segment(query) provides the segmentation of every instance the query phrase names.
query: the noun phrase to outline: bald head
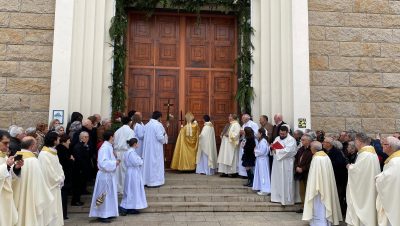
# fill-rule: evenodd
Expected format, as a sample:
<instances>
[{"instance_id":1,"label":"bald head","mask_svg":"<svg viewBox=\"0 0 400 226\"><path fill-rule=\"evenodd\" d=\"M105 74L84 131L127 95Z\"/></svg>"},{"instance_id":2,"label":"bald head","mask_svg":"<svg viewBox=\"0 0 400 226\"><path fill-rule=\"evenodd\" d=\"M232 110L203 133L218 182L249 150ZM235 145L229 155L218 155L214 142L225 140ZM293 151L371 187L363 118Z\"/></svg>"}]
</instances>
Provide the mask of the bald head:
<instances>
[{"instance_id":1,"label":"bald head","mask_svg":"<svg viewBox=\"0 0 400 226\"><path fill-rule=\"evenodd\" d=\"M87 119L84 119L82 122L82 126L83 126L90 130L93 128L93 124L91 120Z\"/></svg>"},{"instance_id":2,"label":"bald head","mask_svg":"<svg viewBox=\"0 0 400 226\"><path fill-rule=\"evenodd\" d=\"M283 120L283 116L279 113L274 115L274 120L275 124L280 124Z\"/></svg>"},{"instance_id":3,"label":"bald head","mask_svg":"<svg viewBox=\"0 0 400 226\"><path fill-rule=\"evenodd\" d=\"M321 143L317 141L313 141L312 143L311 141L310 148L313 154L315 154L317 152L322 150L322 145Z\"/></svg>"},{"instance_id":4,"label":"bald head","mask_svg":"<svg viewBox=\"0 0 400 226\"><path fill-rule=\"evenodd\" d=\"M23 138L21 142L21 149L23 149L28 150L32 152L36 152L37 150L37 142L35 138L31 136L27 136Z\"/></svg>"}]
</instances>

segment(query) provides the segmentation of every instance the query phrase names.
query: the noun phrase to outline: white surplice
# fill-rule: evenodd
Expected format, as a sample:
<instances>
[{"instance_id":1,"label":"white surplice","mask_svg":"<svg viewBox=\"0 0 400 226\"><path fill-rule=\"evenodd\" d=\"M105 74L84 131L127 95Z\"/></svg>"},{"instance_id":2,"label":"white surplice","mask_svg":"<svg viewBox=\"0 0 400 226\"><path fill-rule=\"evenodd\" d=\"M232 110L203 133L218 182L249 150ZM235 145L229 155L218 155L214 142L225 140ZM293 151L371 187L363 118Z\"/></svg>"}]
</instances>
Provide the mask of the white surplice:
<instances>
[{"instance_id":1,"label":"white surplice","mask_svg":"<svg viewBox=\"0 0 400 226\"><path fill-rule=\"evenodd\" d=\"M164 168L164 161L163 144L167 142L165 129L162 124L156 120L152 119L145 125L144 129L143 152L143 158L144 162L143 167L143 181L144 185L151 186L160 186L165 183Z\"/></svg>"},{"instance_id":2,"label":"white surplice","mask_svg":"<svg viewBox=\"0 0 400 226\"><path fill-rule=\"evenodd\" d=\"M23 150L16 153L23 155L24 163L23 167L21 169L20 179L13 182L14 199L18 213L18 226L47 226L58 216L48 216L44 219L44 212L49 210L49 208L54 200L54 197L50 191L43 176L42 170L39 161L33 153L27 150Z\"/></svg>"},{"instance_id":3,"label":"white surplice","mask_svg":"<svg viewBox=\"0 0 400 226\"><path fill-rule=\"evenodd\" d=\"M65 177L64 172L58 158L57 151L56 149L44 146L38 157L45 181L52 194L55 197L49 208L44 213L44 218L48 218L54 215L58 216L49 224L52 226L57 226L64 225L63 212L62 206L61 191L61 187L63 186Z\"/></svg>"},{"instance_id":4,"label":"white surplice","mask_svg":"<svg viewBox=\"0 0 400 226\"><path fill-rule=\"evenodd\" d=\"M328 155L323 151L319 151L314 154L312 160L309 171L305 196L303 216L302 220L310 221L310 225L320 226L337 225L342 221L342 217L334 173L331 161Z\"/></svg>"},{"instance_id":5,"label":"white surplice","mask_svg":"<svg viewBox=\"0 0 400 226\"><path fill-rule=\"evenodd\" d=\"M244 146L244 142L243 145L240 145L238 160L238 174L241 176L247 177L247 173L246 168L242 166L242 157L244 153L243 146ZM244 128L248 127L252 128L255 136L258 132L259 127L256 123L251 120L249 120L249 121L242 125L241 130L244 130ZM244 134L242 137L243 141L244 139Z\"/></svg>"},{"instance_id":6,"label":"white surplice","mask_svg":"<svg viewBox=\"0 0 400 226\"><path fill-rule=\"evenodd\" d=\"M96 178L90 210L89 217L93 217L106 218L119 216L118 211L118 197L117 192L116 169L118 168L116 164L117 160L114 154L112 144L105 140L98 152L98 170ZM102 193L106 194L104 201L100 206L96 206L96 200Z\"/></svg>"},{"instance_id":7,"label":"white surplice","mask_svg":"<svg viewBox=\"0 0 400 226\"><path fill-rule=\"evenodd\" d=\"M377 175L376 179L377 197L376 206L378 213L378 226L391 226L400 225L400 216L399 212L400 208L400 194L399 190L400 186L400 150L394 153L386 160L384 165L383 172Z\"/></svg>"},{"instance_id":8,"label":"white surplice","mask_svg":"<svg viewBox=\"0 0 400 226\"><path fill-rule=\"evenodd\" d=\"M232 174L237 173L237 165L238 161L237 161L239 149L238 144L239 144L240 128L240 124L236 121L232 121L225 137L225 134L222 138L219 155L218 156L218 172L224 173L227 174Z\"/></svg>"},{"instance_id":9,"label":"white surplice","mask_svg":"<svg viewBox=\"0 0 400 226\"><path fill-rule=\"evenodd\" d=\"M205 122L204 126L199 136L199 145L197 153L196 164L196 173L198 174L213 175L217 166L217 148L215 138L215 133L214 128L211 122Z\"/></svg>"},{"instance_id":10,"label":"white surplice","mask_svg":"<svg viewBox=\"0 0 400 226\"><path fill-rule=\"evenodd\" d=\"M142 209L147 208L147 204L144 186L142 179L142 171L143 159L139 156L134 148L130 148L125 154L125 164L127 168L126 176L125 181L125 187L121 203L121 207L128 209Z\"/></svg>"},{"instance_id":11,"label":"white surplice","mask_svg":"<svg viewBox=\"0 0 400 226\"><path fill-rule=\"evenodd\" d=\"M279 141L284 147L283 149L279 149L271 152L273 156L273 160L271 176L271 201L280 203L283 205L292 205L296 202L301 202L300 197L296 201L294 195L294 170L293 168L295 156L297 152L297 146L296 141L289 133L286 138L282 140L279 136L275 139L273 143Z\"/></svg>"},{"instance_id":12,"label":"white surplice","mask_svg":"<svg viewBox=\"0 0 400 226\"><path fill-rule=\"evenodd\" d=\"M0 225L14 225L17 223L18 217L17 209L16 208L13 197L12 182L12 173L7 170L7 166L6 162L7 158L5 155L4 157L0 157L0 214Z\"/></svg>"},{"instance_id":13,"label":"white surplice","mask_svg":"<svg viewBox=\"0 0 400 226\"><path fill-rule=\"evenodd\" d=\"M134 129L135 138L139 139L138 140L138 148L135 149L137 154L141 157L142 157L143 148L144 130L144 125L141 121L141 123L136 123Z\"/></svg>"},{"instance_id":14,"label":"white surplice","mask_svg":"<svg viewBox=\"0 0 400 226\"><path fill-rule=\"evenodd\" d=\"M365 146L358 151L358 155L355 163L350 165L348 169L348 181L346 193L347 208L346 217L346 223L349 225L353 225L357 226L361 225L370 226L376 226L377 224L376 200L377 194L375 184L375 178L380 172L380 166L377 154L372 146Z\"/></svg>"},{"instance_id":15,"label":"white surplice","mask_svg":"<svg viewBox=\"0 0 400 226\"><path fill-rule=\"evenodd\" d=\"M124 125L118 129L115 133L114 138L114 147L117 158L121 160L121 163L117 169L116 173L117 181L117 187L118 193L122 193L124 188L124 184L126 169L124 162L124 155L126 151L127 151L129 147L127 143L128 140L135 137L135 133L128 125Z\"/></svg>"},{"instance_id":16,"label":"white surplice","mask_svg":"<svg viewBox=\"0 0 400 226\"><path fill-rule=\"evenodd\" d=\"M271 185L269 168L269 147L268 142L264 139L262 139L262 140L258 142L256 147L255 150L256 162L254 170L254 178L253 185L252 189L255 190L260 191L264 193L270 193L271 191Z\"/></svg>"}]
</instances>

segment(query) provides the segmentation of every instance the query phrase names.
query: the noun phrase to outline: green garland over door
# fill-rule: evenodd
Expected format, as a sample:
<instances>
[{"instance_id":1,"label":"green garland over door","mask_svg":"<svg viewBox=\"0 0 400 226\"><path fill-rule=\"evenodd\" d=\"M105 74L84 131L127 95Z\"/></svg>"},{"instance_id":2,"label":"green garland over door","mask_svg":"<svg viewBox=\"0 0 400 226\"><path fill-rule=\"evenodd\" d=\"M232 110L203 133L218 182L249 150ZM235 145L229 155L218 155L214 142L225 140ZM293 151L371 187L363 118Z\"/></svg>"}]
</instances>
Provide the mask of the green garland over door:
<instances>
[{"instance_id":1,"label":"green garland over door","mask_svg":"<svg viewBox=\"0 0 400 226\"><path fill-rule=\"evenodd\" d=\"M254 31L250 22L251 17L250 6L250 0L116 0L116 10L115 15L112 19L112 23L109 31L114 50L113 54L114 66L112 74L112 86L110 86L112 98L112 108L113 116L117 115L125 110L125 105L126 95L124 87L125 83L126 53L126 41L125 39L128 27L128 22L127 11L131 8L147 12L150 16L155 9L164 8L193 13L197 14L200 19L200 14L202 10L208 9L215 12L232 13L236 15L238 20L238 42L240 47L238 53L237 63L238 67L238 88L236 96L241 112L245 112L251 114L251 105L254 99L254 91L251 85L251 64L253 63L252 54L254 47L251 41L251 37Z\"/></svg>"}]
</instances>

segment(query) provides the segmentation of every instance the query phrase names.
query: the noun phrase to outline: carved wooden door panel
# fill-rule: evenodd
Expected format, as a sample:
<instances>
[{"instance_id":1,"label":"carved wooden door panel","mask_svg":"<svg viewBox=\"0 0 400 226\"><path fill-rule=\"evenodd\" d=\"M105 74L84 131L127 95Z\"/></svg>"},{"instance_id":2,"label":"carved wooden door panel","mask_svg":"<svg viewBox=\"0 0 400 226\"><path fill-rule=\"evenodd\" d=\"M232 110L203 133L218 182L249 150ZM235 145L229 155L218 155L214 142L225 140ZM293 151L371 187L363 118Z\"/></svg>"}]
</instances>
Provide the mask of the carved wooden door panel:
<instances>
[{"instance_id":1,"label":"carved wooden door panel","mask_svg":"<svg viewBox=\"0 0 400 226\"><path fill-rule=\"evenodd\" d=\"M166 129L169 136L169 144L165 146L165 164L168 168L171 162L176 141L181 125L180 119L187 111L191 111L202 127L202 117L206 114L210 115L215 126L217 143L220 143L219 135L228 121L228 113L237 113L237 107L234 99L237 78L235 65L236 53L236 37L235 18L230 16L202 16L201 21L194 15L182 15L167 13L155 13L150 19L144 14L133 12L129 14L128 51L128 63L126 77L127 102L128 110L142 111L145 123L149 120L154 110L160 110L163 114L162 122L165 126L168 108L167 106L168 100L171 105L169 109L170 113L174 118Z\"/></svg>"}]
</instances>

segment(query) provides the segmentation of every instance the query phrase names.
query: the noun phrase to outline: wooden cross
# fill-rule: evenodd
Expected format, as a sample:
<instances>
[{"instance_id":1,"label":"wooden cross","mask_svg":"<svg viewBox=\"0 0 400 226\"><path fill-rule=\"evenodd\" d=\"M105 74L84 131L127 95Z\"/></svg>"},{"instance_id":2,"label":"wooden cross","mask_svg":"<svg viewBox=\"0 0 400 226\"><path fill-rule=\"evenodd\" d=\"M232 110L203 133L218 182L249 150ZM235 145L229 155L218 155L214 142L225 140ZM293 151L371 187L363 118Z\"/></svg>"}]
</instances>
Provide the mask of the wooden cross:
<instances>
[{"instance_id":1,"label":"wooden cross","mask_svg":"<svg viewBox=\"0 0 400 226\"><path fill-rule=\"evenodd\" d=\"M183 127L183 124L184 120L182 115L182 111L180 111L180 118L179 122L181 123L181 127Z\"/></svg>"},{"instance_id":2,"label":"wooden cross","mask_svg":"<svg viewBox=\"0 0 400 226\"><path fill-rule=\"evenodd\" d=\"M168 99L168 103L163 105L167 107L167 113L166 120L169 121L170 119L170 107L175 105L171 103L170 104L170 99Z\"/></svg>"}]
</instances>

